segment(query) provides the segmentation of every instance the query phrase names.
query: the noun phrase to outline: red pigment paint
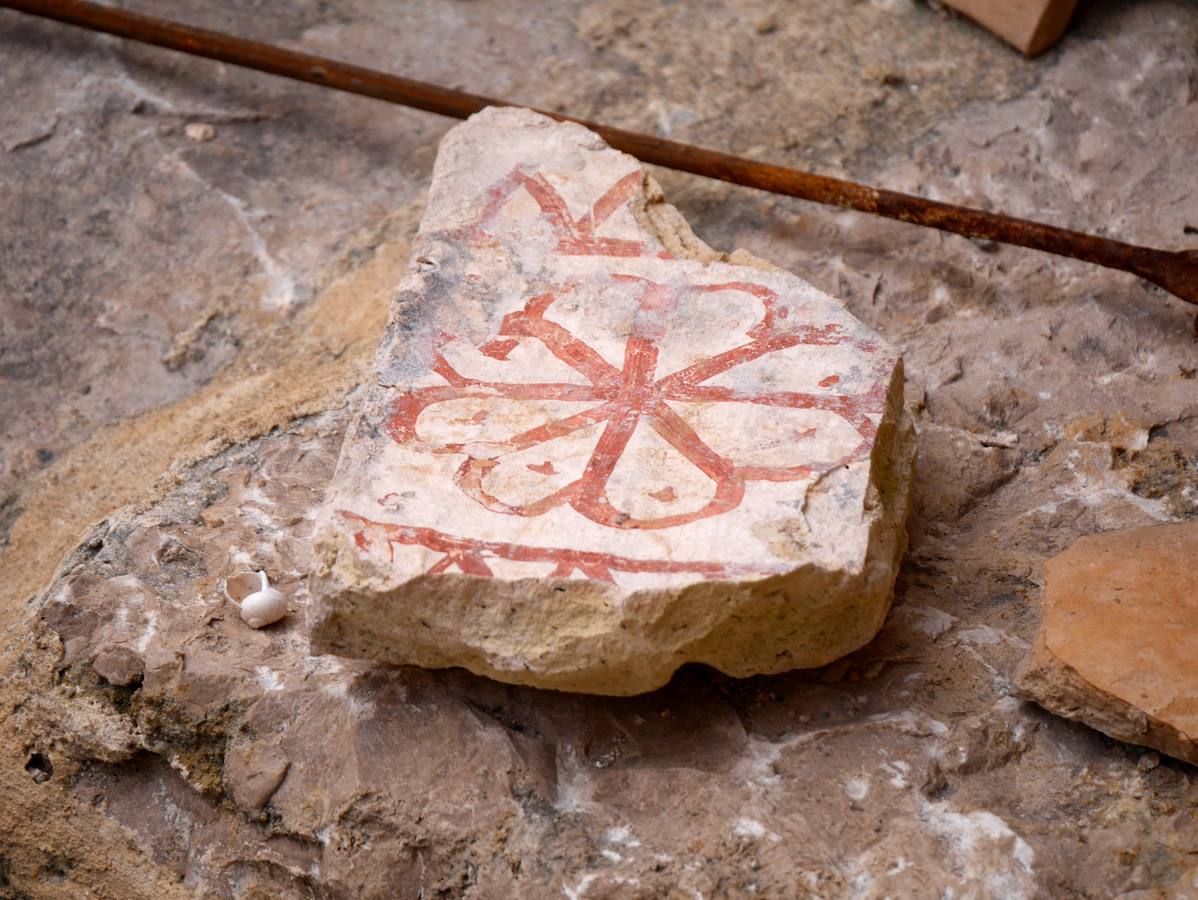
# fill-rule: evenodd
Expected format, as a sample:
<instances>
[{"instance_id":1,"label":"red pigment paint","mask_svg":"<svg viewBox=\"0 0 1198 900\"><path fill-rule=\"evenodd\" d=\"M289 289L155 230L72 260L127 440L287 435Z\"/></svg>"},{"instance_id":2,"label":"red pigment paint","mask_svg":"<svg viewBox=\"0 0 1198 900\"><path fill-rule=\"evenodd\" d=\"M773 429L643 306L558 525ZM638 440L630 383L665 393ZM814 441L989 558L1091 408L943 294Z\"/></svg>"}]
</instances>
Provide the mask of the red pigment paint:
<instances>
[{"instance_id":1,"label":"red pigment paint","mask_svg":"<svg viewBox=\"0 0 1198 900\"><path fill-rule=\"evenodd\" d=\"M599 424L603 430L579 478L531 504L510 505L487 493L484 482L497 460L470 456L464 443L439 443L430 452L466 455L453 480L465 494L495 513L529 517L566 503L592 522L618 529L667 529L727 512L740 505L748 481L786 482L805 478L865 457L876 429L871 418L884 410L886 382L880 375L866 393L846 394L829 391L842 380L834 373L817 382L822 392L766 391L751 392L704 383L713 377L770 354L799 345L830 346L849 343L867 355L878 351L876 345L852 337L835 324L815 325L794 322L771 288L746 280L712 284L664 285L636 275L613 273L605 277L638 292L638 310L625 344L623 368L612 365L594 348L546 315L554 303L577 287L574 283L558 285L527 300L522 308L504 316L497 333L478 347L482 354L502 362L522 340L536 340L562 362L585 377L588 384L482 381L457 372L441 351L454 335L440 334L431 368L446 384L409 390L390 402L386 430L400 445L417 442L416 423L423 410L450 400L563 401L588 403L589 408L514 435L505 443L515 453ZM740 466L718 453L670 406L670 401L736 403L831 412L848 422L862 439L846 456L793 466ZM639 192L642 176L638 169L616 181L583 216L575 218L550 182L530 167L521 165L489 189L480 220L455 234L480 248L495 244L488 230L515 192L523 189L533 198L557 239L556 254L672 258L638 241L600 236L595 230ZM361 518L360 547L367 531L394 543L416 543L446 554L430 571L454 567L467 574L488 575L487 557L555 563L554 575L564 577L575 571L600 580L611 580L611 571L693 572L728 578L732 570L723 564L636 560L599 553L479 541L415 527L377 523ZM714 497L700 509L680 514L638 519L612 505L605 488L641 420L715 483ZM761 303L762 317L747 333L747 342L660 378L655 371L669 313L697 295L724 291L739 292ZM550 459L526 468L547 476L556 472ZM667 503L678 497L672 486L648 495ZM795 433L796 442L816 436L816 428ZM465 421L480 424L487 416L481 411Z\"/></svg>"}]
</instances>

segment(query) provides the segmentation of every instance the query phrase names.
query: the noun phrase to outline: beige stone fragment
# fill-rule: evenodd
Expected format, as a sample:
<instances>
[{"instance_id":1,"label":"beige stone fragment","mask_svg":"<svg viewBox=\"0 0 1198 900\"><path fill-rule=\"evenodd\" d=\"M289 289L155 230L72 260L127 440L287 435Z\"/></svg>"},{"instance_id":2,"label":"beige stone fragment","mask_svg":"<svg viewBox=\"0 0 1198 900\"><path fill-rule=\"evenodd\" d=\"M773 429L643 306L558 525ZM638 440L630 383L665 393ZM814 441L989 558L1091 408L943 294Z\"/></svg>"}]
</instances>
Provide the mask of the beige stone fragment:
<instances>
[{"instance_id":1,"label":"beige stone fragment","mask_svg":"<svg viewBox=\"0 0 1198 900\"><path fill-rule=\"evenodd\" d=\"M1045 565L1046 584L1042 628L1018 677L1024 694L1058 715L1087 724L1114 738L1151 747L1198 765L1198 521L1103 533L1084 537Z\"/></svg>"},{"instance_id":2,"label":"beige stone fragment","mask_svg":"<svg viewBox=\"0 0 1198 900\"><path fill-rule=\"evenodd\" d=\"M197 122L187 123L184 130L186 137L195 142L205 142L213 140L216 136L216 132L214 127L207 123Z\"/></svg>"},{"instance_id":3,"label":"beige stone fragment","mask_svg":"<svg viewBox=\"0 0 1198 900\"><path fill-rule=\"evenodd\" d=\"M702 661L738 677L826 663L868 642L883 622L904 543L914 436L902 408L902 365L895 351L834 300L796 277L744 253L721 255L698 240L633 158L607 148L594 133L523 110L490 109L449 132L441 146L409 276L401 286L359 419L348 435L324 511L309 621L314 651L431 667L460 666L508 682L608 694L632 694L661 686L683 662Z\"/></svg>"}]
</instances>

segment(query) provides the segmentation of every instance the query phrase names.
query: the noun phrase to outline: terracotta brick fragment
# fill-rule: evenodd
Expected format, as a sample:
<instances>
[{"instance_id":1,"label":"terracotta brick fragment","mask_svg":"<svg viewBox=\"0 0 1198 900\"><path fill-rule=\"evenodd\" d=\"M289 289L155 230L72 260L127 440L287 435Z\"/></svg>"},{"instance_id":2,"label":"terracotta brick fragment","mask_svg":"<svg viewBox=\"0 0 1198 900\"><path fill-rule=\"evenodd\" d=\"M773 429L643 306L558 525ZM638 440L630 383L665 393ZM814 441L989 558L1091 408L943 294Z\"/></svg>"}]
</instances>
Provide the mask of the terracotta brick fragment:
<instances>
[{"instance_id":1,"label":"terracotta brick fragment","mask_svg":"<svg viewBox=\"0 0 1198 900\"><path fill-rule=\"evenodd\" d=\"M1027 55L1034 56L1046 50L1058 41L1065 31L1076 5L1076 0L943 0L946 4L973 19Z\"/></svg>"},{"instance_id":2,"label":"terracotta brick fragment","mask_svg":"<svg viewBox=\"0 0 1198 900\"><path fill-rule=\"evenodd\" d=\"M1046 584L1042 628L1018 677L1023 693L1052 712L1087 724L1117 739L1147 746L1198 765L1198 521L1109 532L1084 537L1045 565Z\"/></svg>"}]
</instances>

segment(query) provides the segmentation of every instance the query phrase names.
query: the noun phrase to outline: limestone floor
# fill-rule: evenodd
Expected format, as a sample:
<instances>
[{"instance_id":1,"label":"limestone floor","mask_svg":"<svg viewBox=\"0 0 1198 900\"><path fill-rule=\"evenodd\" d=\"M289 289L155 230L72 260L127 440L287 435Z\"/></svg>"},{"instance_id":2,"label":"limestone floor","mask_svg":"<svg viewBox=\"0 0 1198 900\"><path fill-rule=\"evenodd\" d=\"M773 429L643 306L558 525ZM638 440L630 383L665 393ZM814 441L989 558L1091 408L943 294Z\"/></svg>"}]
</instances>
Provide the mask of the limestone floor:
<instances>
[{"instance_id":1,"label":"limestone floor","mask_svg":"<svg viewBox=\"0 0 1198 900\"><path fill-rule=\"evenodd\" d=\"M720 250L743 246L830 291L904 352L920 451L911 544L888 625L872 645L822 670L741 681L690 668L659 693L619 701L502 687L458 672L313 667L299 655L299 621L265 642L180 641L175 682L198 692L172 702L103 690L72 664L32 611L64 555L99 579L158 565L161 595L195 603L183 588L206 574L163 537L196 502L261 531L264 555L293 553L278 535L316 503L414 232L443 120L2 13L0 32L0 675L0 896L562 897L1186 896L1198 891L1198 771L1049 716L1012 698L1009 679L1036 630L1044 560L1086 532L1192 518L1198 513L1198 379L1191 311L1131 276L662 172L654 173L700 237ZM635 0L534 4L475 2L142 3L135 8L709 146L1165 247L1198 246L1198 6L1183 0L1086 3L1061 48L1029 62L964 22L913 0L664 3ZM228 651L240 659L226 683L201 666ZM282 735L263 756L239 722ZM221 705L218 689L238 692L241 720ZM169 549L146 563L147 534Z\"/></svg>"}]
</instances>

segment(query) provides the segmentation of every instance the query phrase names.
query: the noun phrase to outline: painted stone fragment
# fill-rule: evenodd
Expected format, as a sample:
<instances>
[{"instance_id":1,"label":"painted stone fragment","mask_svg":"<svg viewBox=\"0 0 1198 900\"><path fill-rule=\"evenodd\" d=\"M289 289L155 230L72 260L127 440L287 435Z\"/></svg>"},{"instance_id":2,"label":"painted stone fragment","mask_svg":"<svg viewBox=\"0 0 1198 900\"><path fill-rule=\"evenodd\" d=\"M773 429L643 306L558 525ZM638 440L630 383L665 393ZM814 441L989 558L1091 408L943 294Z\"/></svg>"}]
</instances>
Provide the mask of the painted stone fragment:
<instances>
[{"instance_id":1,"label":"painted stone fragment","mask_svg":"<svg viewBox=\"0 0 1198 900\"><path fill-rule=\"evenodd\" d=\"M1053 713L1082 722L1114 738L1151 747L1198 765L1198 523L1189 522L1131 529L1086 536L1045 564L1046 589L1041 629L1017 679L1023 693Z\"/></svg>"},{"instance_id":2,"label":"painted stone fragment","mask_svg":"<svg viewBox=\"0 0 1198 900\"><path fill-rule=\"evenodd\" d=\"M905 539L914 435L902 408L902 362L890 347L831 298L790 274L740 252L722 256L698 241L634 158L607 148L594 133L523 110L489 109L452 130L442 142L409 276L400 289L357 423L347 437L323 514L310 629L314 651L434 667L459 666L509 682L609 694L633 694L660 686L683 662L702 661L736 676L821 665L866 643L882 624Z\"/></svg>"}]
</instances>

